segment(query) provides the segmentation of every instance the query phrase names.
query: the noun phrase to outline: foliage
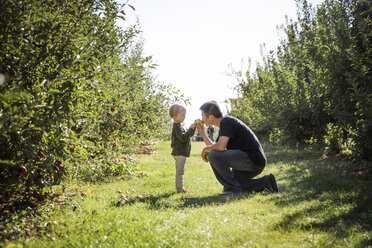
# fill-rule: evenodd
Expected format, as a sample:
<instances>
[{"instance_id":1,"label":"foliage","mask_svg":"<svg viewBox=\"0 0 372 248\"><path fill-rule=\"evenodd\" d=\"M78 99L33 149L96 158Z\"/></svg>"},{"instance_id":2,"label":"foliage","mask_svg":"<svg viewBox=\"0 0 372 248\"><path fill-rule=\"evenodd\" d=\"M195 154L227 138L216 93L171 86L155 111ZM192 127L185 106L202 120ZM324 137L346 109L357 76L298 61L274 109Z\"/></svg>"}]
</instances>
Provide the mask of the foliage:
<instances>
[{"instance_id":1,"label":"foliage","mask_svg":"<svg viewBox=\"0 0 372 248\"><path fill-rule=\"evenodd\" d=\"M324 138L325 140L325 144L327 145L328 153L333 154L338 154L341 152L343 145L343 141L342 143L343 137L343 131L340 127L334 126L331 122L327 127L328 131Z\"/></svg>"},{"instance_id":2,"label":"foliage","mask_svg":"<svg viewBox=\"0 0 372 248\"><path fill-rule=\"evenodd\" d=\"M143 55L139 29L136 25L122 29L116 25L117 18L124 18L126 5L120 5L111 0L15 1L1 1L0 8L0 72L2 77L0 83L0 203L14 199L31 200L41 200L45 198L43 191L60 182L66 176L71 179L82 177L77 173L81 164L105 164L98 174L107 173L113 174L126 172L126 161L113 162L118 156L139 149L141 140L161 138L167 125L166 110L174 96L179 97L179 93L170 86L155 82L152 72L156 67L151 58Z\"/></svg>"},{"instance_id":3,"label":"foliage","mask_svg":"<svg viewBox=\"0 0 372 248\"><path fill-rule=\"evenodd\" d=\"M331 135L335 139L335 133L328 133L327 125L331 124L339 129L338 133L344 134L353 140L353 155L367 159L372 157L372 118L370 109L372 109L372 64L372 29L371 14L372 4L368 1L346 0L327 0L315 8L308 4L306 0L297 0L298 14L296 21L287 19L285 24L280 27L281 35L280 44L275 51L271 51L263 55L263 61L257 65L254 73L231 70L231 74L238 82L236 89L239 94L239 98L231 100L231 114L235 115L248 123L256 132L282 140L282 142L302 144L307 143L325 144ZM333 143L331 151L338 153L344 149Z\"/></svg>"}]
</instances>

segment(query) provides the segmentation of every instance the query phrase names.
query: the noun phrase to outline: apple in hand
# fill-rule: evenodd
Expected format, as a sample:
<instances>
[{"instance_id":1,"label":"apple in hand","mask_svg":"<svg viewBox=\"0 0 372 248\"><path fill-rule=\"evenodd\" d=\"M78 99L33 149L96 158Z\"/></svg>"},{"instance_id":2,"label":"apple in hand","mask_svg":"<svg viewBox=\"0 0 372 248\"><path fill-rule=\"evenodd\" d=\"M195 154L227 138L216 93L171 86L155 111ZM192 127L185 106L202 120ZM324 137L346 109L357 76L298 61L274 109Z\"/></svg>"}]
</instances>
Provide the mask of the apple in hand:
<instances>
[{"instance_id":1,"label":"apple in hand","mask_svg":"<svg viewBox=\"0 0 372 248\"><path fill-rule=\"evenodd\" d=\"M208 154L207 152L204 156L204 159L208 161L209 161Z\"/></svg>"},{"instance_id":2,"label":"apple in hand","mask_svg":"<svg viewBox=\"0 0 372 248\"><path fill-rule=\"evenodd\" d=\"M203 125L203 122L201 120L197 120L196 123L196 125Z\"/></svg>"}]
</instances>

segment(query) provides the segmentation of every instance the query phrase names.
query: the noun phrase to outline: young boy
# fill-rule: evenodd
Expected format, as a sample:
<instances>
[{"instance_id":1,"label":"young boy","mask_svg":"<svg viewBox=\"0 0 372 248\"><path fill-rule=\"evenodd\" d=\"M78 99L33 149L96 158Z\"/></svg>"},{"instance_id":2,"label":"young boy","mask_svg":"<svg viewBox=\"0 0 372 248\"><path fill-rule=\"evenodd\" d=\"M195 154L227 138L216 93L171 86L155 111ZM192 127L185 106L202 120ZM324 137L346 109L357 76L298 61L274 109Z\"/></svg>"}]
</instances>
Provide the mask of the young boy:
<instances>
[{"instance_id":1,"label":"young boy","mask_svg":"<svg viewBox=\"0 0 372 248\"><path fill-rule=\"evenodd\" d=\"M183 177L186 159L186 157L190 157L191 145L190 139L193 135L196 127L194 122L187 131L182 123L185 119L186 114L186 110L182 105L175 104L170 107L169 112L170 117L174 120L171 136L171 140L172 154L175 160L176 164L176 175L175 179L176 189L177 193L187 193L192 191L183 187Z\"/></svg>"}]
</instances>

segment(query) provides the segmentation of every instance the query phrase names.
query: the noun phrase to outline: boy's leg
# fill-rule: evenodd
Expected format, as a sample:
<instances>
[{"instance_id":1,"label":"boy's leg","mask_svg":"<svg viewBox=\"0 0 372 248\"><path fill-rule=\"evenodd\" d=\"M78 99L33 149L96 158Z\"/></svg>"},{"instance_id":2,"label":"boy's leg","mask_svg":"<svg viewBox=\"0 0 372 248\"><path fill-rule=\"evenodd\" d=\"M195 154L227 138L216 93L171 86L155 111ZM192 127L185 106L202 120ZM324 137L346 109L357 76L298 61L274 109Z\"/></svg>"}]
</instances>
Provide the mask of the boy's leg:
<instances>
[{"instance_id":1,"label":"boy's leg","mask_svg":"<svg viewBox=\"0 0 372 248\"><path fill-rule=\"evenodd\" d=\"M175 164L176 166L176 171L175 180L176 190L178 193L182 191L183 189L183 178L184 170L185 166L186 158L185 156L173 156L176 162Z\"/></svg>"}]
</instances>

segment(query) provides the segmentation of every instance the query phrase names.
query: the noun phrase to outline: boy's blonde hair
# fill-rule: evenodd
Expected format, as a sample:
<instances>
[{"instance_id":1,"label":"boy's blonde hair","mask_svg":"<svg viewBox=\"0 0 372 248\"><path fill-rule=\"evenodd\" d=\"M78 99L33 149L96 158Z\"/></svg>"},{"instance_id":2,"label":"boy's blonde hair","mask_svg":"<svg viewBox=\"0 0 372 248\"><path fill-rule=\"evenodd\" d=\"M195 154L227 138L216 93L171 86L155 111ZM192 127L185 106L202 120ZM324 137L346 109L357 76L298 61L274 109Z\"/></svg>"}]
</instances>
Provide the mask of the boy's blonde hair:
<instances>
[{"instance_id":1,"label":"boy's blonde hair","mask_svg":"<svg viewBox=\"0 0 372 248\"><path fill-rule=\"evenodd\" d=\"M185 107L182 106L177 104L175 104L171 106L169 110L169 114L171 118L172 118L177 115L180 111L185 110Z\"/></svg>"}]
</instances>

